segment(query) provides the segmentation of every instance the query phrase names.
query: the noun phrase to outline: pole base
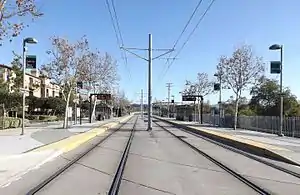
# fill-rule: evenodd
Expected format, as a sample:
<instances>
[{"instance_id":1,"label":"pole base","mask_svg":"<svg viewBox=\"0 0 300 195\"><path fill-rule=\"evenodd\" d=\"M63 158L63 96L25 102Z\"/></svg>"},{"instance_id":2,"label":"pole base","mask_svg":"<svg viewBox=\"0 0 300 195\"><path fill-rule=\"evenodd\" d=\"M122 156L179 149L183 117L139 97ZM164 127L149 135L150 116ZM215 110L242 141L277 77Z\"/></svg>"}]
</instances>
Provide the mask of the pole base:
<instances>
[{"instance_id":1,"label":"pole base","mask_svg":"<svg viewBox=\"0 0 300 195\"><path fill-rule=\"evenodd\" d=\"M285 134L281 133L276 134L280 137L284 137L284 135Z\"/></svg>"}]
</instances>

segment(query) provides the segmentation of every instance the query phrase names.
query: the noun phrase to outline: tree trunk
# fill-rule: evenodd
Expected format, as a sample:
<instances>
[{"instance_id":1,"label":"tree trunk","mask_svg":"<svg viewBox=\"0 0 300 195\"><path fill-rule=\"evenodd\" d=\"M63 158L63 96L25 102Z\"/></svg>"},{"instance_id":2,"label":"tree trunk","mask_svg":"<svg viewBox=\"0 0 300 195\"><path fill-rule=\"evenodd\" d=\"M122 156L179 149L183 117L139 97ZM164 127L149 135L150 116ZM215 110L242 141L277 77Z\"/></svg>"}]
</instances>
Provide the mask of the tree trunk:
<instances>
[{"instance_id":1,"label":"tree trunk","mask_svg":"<svg viewBox=\"0 0 300 195\"><path fill-rule=\"evenodd\" d=\"M63 127L64 129L67 128L68 118L68 112L69 102L72 90L71 92L71 89L68 93L68 95L66 101L65 115L64 120Z\"/></svg>"},{"instance_id":2,"label":"tree trunk","mask_svg":"<svg viewBox=\"0 0 300 195\"><path fill-rule=\"evenodd\" d=\"M198 98L198 122L201 123L201 115L200 102L200 98Z\"/></svg>"},{"instance_id":3,"label":"tree trunk","mask_svg":"<svg viewBox=\"0 0 300 195\"><path fill-rule=\"evenodd\" d=\"M234 123L234 130L236 130L237 126L238 112L238 108L239 100L238 96L236 96L235 107Z\"/></svg>"}]
</instances>

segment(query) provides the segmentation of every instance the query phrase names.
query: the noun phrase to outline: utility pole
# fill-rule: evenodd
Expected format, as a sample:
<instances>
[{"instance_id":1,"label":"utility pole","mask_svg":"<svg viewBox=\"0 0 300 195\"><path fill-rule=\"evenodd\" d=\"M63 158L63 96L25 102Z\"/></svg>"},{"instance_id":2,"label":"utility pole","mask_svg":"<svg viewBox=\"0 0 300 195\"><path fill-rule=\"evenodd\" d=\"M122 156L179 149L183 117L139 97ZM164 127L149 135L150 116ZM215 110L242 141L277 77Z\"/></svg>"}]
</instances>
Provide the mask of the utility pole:
<instances>
[{"instance_id":1,"label":"utility pole","mask_svg":"<svg viewBox=\"0 0 300 195\"><path fill-rule=\"evenodd\" d=\"M168 97L167 112L168 113L167 117L170 118L170 94L171 88L173 83L165 83L167 84L168 92Z\"/></svg>"},{"instance_id":2,"label":"utility pole","mask_svg":"<svg viewBox=\"0 0 300 195\"><path fill-rule=\"evenodd\" d=\"M152 130L152 34L149 34L149 39L148 56L148 129L149 131Z\"/></svg>"},{"instance_id":3,"label":"utility pole","mask_svg":"<svg viewBox=\"0 0 300 195\"><path fill-rule=\"evenodd\" d=\"M144 105L144 98L147 93L143 92L143 89L140 90L142 91L136 94L140 94L140 99L141 103L140 101L140 108L141 116L143 119Z\"/></svg>"},{"instance_id":4,"label":"utility pole","mask_svg":"<svg viewBox=\"0 0 300 195\"><path fill-rule=\"evenodd\" d=\"M173 49L156 49L154 50L161 51L166 51L166 52L156 57L152 58L152 50L153 52L152 43L152 34L149 34L148 37L148 47L147 49L133 48L129 48L121 47L121 49L123 49L139 58L140 58L148 62L148 131L152 130L152 61L161 57L175 50ZM129 50L144 50L148 51L148 58L145 58Z\"/></svg>"},{"instance_id":5,"label":"utility pole","mask_svg":"<svg viewBox=\"0 0 300 195\"><path fill-rule=\"evenodd\" d=\"M141 117L143 120L143 106L144 108L143 101L144 101L143 98L143 89L141 89Z\"/></svg>"}]
</instances>

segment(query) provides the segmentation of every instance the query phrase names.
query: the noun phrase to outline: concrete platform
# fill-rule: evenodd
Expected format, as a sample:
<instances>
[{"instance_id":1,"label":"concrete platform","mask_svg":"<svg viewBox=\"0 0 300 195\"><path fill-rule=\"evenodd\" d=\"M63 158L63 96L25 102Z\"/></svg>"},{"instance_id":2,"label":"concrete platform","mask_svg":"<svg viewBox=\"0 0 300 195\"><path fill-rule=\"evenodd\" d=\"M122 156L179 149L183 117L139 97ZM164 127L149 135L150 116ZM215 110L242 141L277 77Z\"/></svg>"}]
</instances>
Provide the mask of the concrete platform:
<instances>
[{"instance_id":1,"label":"concrete platform","mask_svg":"<svg viewBox=\"0 0 300 195\"><path fill-rule=\"evenodd\" d=\"M276 135L247 130L239 129L235 130L226 128L213 127L208 125L202 125L198 123L194 122L178 121L174 119L166 118L159 117L155 116L157 118L175 125L179 127L188 129L194 132L223 143L245 151L272 159L300 166L300 139L296 138L286 137L280 137Z\"/></svg>"},{"instance_id":2,"label":"concrete platform","mask_svg":"<svg viewBox=\"0 0 300 195\"><path fill-rule=\"evenodd\" d=\"M49 132L52 129L44 129L45 133L44 136L50 136L52 141L48 145L37 141L32 138L32 133L36 133L39 131L34 131L30 134L29 132L26 137L20 145L20 140L16 140L12 139L10 143L7 142L7 147L17 146L16 148L24 146L24 144L28 146L34 147L34 145L30 145L32 140L38 143L37 147L33 148L29 151L20 153L12 154L4 154L0 155L0 188L10 185L14 181L18 180L23 177L23 175L29 172L38 168L47 162L52 161L59 156L72 150L98 136L104 133L108 129L113 127L124 121L128 120L132 116L124 116L126 117L117 118L110 120L104 122L104 121L87 125L85 128L73 128L73 130L80 133L70 133L65 137L61 138L55 131ZM7 135L5 138L11 137L11 135ZM1 139L4 138L0 136L0 143ZM11 131L6 133L12 133ZM22 152L22 148L19 148Z\"/></svg>"}]
</instances>

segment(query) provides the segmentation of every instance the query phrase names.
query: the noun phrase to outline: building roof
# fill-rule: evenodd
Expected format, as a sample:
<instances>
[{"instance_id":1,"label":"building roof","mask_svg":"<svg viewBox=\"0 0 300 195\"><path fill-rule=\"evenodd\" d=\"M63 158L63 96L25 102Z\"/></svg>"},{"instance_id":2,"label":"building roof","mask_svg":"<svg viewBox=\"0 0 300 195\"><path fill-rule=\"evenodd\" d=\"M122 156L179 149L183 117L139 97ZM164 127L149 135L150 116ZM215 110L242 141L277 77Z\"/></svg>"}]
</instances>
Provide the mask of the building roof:
<instances>
[{"instance_id":1,"label":"building roof","mask_svg":"<svg viewBox=\"0 0 300 195\"><path fill-rule=\"evenodd\" d=\"M50 79L51 78L45 75L40 76L40 77L33 75L29 73L25 73L26 75L39 79L41 79L41 77L45 77ZM0 64L0 68L3 67L1 68L6 68L12 70L12 67L2 64ZM56 84L54 83L50 82L52 83L50 84Z\"/></svg>"}]
</instances>

